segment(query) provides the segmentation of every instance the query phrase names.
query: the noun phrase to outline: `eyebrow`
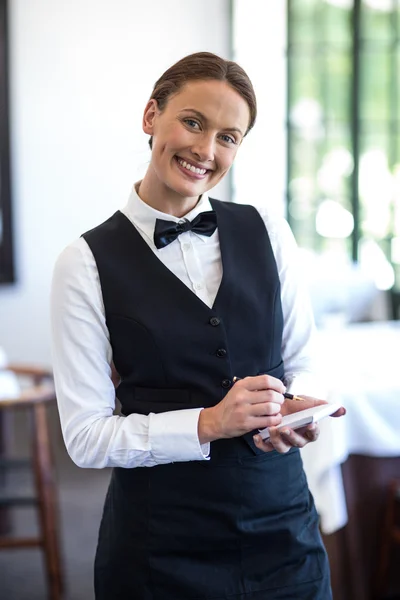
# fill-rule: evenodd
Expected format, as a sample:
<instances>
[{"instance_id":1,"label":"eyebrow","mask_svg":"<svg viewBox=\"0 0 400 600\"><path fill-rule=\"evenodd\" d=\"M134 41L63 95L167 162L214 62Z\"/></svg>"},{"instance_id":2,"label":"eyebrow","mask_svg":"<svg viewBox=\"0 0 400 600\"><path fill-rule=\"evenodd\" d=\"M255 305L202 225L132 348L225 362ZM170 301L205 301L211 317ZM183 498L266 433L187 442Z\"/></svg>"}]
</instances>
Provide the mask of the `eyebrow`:
<instances>
[{"instance_id":1,"label":"eyebrow","mask_svg":"<svg viewBox=\"0 0 400 600\"><path fill-rule=\"evenodd\" d=\"M189 112L193 113L197 116L203 120L207 122L208 120L204 114L197 110L192 108L186 108L181 110L183 111L181 112ZM243 136L244 135L240 128L234 127L228 127L223 129L226 129L224 130L238 132L239 134Z\"/></svg>"}]
</instances>

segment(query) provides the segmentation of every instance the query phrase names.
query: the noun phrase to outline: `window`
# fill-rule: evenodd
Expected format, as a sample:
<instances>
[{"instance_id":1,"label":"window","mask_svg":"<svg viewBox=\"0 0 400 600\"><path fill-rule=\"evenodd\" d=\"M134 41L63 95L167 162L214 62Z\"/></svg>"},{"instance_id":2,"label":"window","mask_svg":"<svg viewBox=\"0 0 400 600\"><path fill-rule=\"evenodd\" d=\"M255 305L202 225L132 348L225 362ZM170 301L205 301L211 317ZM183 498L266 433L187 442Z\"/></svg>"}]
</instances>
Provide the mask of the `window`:
<instances>
[{"instance_id":1,"label":"window","mask_svg":"<svg viewBox=\"0 0 400 600\"><path fill-rule=\"evenodd\" d=\"M287 114L288 140L287 215L300 247L318 254L330 254L360 262L369 272L380 289L400 288L400 0L287 0L288 28L288 91Z\"/></svg>"}]
</instances>

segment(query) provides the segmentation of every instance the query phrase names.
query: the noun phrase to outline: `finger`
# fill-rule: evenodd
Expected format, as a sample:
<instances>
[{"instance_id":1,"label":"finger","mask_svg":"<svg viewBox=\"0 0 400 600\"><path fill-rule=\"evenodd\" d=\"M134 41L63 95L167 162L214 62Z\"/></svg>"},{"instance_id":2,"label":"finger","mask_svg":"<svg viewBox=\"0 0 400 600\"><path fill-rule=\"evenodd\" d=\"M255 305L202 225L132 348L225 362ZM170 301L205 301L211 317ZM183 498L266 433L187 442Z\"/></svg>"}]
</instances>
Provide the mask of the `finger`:
<instances>
[{"instance_id":1,"label":"finger","mask_svg":"<svg viewBox=\"0 0 400 600\"><path fill-rule=\"evenodd\" d=\"M301 402L294 400L286 399L282 407L282 414L285 415L292 414L300 411L318 406L329 404L326 401L302 395L302 400Z\"/></svg>"},{"instance_id":2,"label":"finger","mask_svg":"<svg viewBox=\"0 0 400 600\"><path fill-rule=\"evenodd\" d=\"M260 375L253 377L247 377L238 381L235 385L244 387L250 391L259 390L274 390L282 395L286 391L286 387L284 385L281 380L269 375Z\"/></svg>"},{"instance_id":3,"label":"finger","mask_svg":"<svg viewBox=\"0 0 400 600\"><path fill-rule=\"evenodd\" d=\"M111 365L111 379L114 386L116 389L119 385L121 380L119 373L118 373L114 364L114 362L112 362Z\"/></svg>"},{"instance_id":4,"label":"finger","mask_svg":"<svg viewBox=\"0 0 400 600\"><path fill-rule=\"evenodd\" d=\"M270 433L270 437L269 441L272 445L274 449L280 453L286 453L290 450L292 446L290 442L282 435L280 430L274 426L269 429Z\"/></svg>"},{"instance_id":5,"label":"finger","mask_svg":"<svg viewBox=\"0 0 400 600\"><path fill-rule=\"evenodd\" d=\"M271 402L262 402L264 403L253 404L248 407L248 413L252 416L260 416L258 417L277 415L279 412L280 414L281 406L279 403Z\"/></svg>"},{"instance_id":6,"label":"finger","mask_svg":"<svg viewBox=\"0 0 400 600\"><path fill-rule=\"evenodd\" d=\"M256 447L265 452L270 452L274 450L274 446L269 442L262 439L260 435L255 435L253 438L254 443Z\"/></svg>"},{"instance_id":7,"label":"finger","mask_svg":"<svg viewBox=\"0 0 400 600\"><path fill-rule=\"evenodd\" d=\"M311 431L309 435L307 430L303 435L294 431L294 430L284 427L286 428L280 429L281 435L287 443L288 443L293 447L303 448L305 445L311 441L315 441L318 436L316 436L314 440L310 438L314 435Z\"/></svg>"},{"instance_id":8,"label":"finger","mask_svg":"<svg viewBox=\"0 0 400 600\"><path fill-rule=\"evenodd\" d=\"M249 431L256 429L261 430L266 428L275 427L281 424L282 418L281 414L279 412L276 416L262 417L252 417Z\"/></svg>"},{"instance_id":9,"label":"finger","mask_svg":"<svg viewBox=\"0 0 400 600\"><path fill-rule=\"evenodd\" d=\"M302 399L307 401L314 406L318 406L327 404L329 403L325 400L318 398L305 395L301 394L298 395L302 398Z\"/></svg>"},{"instance_id":10,"label":"finger","mask_svg":"<svg viewBox=\"0 0 400 600\"><path fill-rule=\"evenodd\" d=\"M335 417L340 417L345 415L346 413L346 409L343 407L341 407L341 408L330 416Z\"/></svg>"},{"instance_id":11,"label":"finger","mask_svg":"<svg viewBox=\"0 0 400 600\"><path fill-rule=\"evenodd\" d=\"M310 424L306 429L303 435L307 439L307 443L316 441L318 438L320 433L320 429L318 425L314 424Z\"/></svg>"},{"instance_id":12,"label":"finger","mask_svg":"<svg viewBox=\"0 0 400 600\"><path fill-rule=\"evenodd\" d=\"M292 414L306 409L319 406L330 404L326 401L302 395L302 402L294 400L286 399L282 407L281 411L284 416L288 414ZM340 417L345 415L346 411L345 407L342 407L330 416L335 417Z\"/></svg>"},{"instance_id":13,"label":"finger","mask_svg":"<svg viewBox=\"0 0 400 600\"><path fill-rule=\"evenodd\" d=\"M316 441L319 437L320 431L319 425L314 423L298 429L293 431L294 435L299 436L308 443ZM298 445L298 439L293 437L292 439L296 440L296 445ZM281 431L288 429L290 429L286 427L282 427ZM304 444L298 447L303 447Z\"/></svg>"},{"instance_id":14,"label":"finger","mask_svg":"<svg viewBox=\"0 0 400 600\"><path fill-rule=\"evenodd\" d=\"M307 396L302 395L303 402L292 400L285 399L283 414L298 412L307 408L329 404L327 401ZM345 415L347 411L343 406L330 416L335 417L340 417Z\"/></svg>"},{"instance_id":15,"label":"finger","mask_svg":"<svg viewBox=\"0 0 400 600\"><path fill-rule=\"evenodd\" d=\"M273 390L259 390L251 391L247 390L242 392L245 396L244 397L247 402L253 404L261 404L271 402L281 405L285 402L284 396L280 393Z\"/></svg>"}]
</instances>

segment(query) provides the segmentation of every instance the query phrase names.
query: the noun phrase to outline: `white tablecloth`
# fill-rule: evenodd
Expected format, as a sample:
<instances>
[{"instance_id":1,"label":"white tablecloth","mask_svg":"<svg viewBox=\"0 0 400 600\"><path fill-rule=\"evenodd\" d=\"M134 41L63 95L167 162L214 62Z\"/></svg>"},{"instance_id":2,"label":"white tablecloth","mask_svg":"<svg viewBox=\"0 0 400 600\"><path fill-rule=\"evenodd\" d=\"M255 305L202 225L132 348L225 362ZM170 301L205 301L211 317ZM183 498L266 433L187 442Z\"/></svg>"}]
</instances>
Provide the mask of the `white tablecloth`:
<instances>
[{"instance_id":1,"label":"white tablecloth","mask_svg":"<svg viewBox=\"0 0 400 600\"><path fill-rule=\"evenodd\" d=\"M329 534L344 526L348 519L340 465L352 454L386 457L400 456L400 321L356 324L341 328L321 330L318 334L318 367L328 389L328 401L341 403L347 410L346 416L338 419L328 418L321 422L321 435L316 443L308 445L301 451L308 482L321 518L322 532Z\"/></svg>"}]
</instances>

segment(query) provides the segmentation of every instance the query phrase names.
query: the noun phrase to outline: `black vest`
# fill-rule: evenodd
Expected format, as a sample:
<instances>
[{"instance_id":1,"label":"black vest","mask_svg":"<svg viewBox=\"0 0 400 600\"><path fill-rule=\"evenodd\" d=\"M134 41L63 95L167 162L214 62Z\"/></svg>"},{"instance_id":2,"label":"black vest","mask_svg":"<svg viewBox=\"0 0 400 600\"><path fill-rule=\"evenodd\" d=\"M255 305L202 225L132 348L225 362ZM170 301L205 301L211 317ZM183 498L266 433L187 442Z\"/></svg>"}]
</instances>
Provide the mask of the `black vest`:
<instances>
[{"instance_id":1,"label":"black vest","mask_svg":"<svg viewBox=\"0 0 400 600\"><path fill-rule=\"evenodd\" d=\"M261 452L255 447L250 433L243 437L211 442L211 460L162 464L150 468L114 469L105 505L96 556L95 571L96 600L222 600L234 598L242 600L328 600L330 596L326 559L318 532L318 518L308 491L299 452L295 449L284 455ZM268 373L283 379L284 372L281 350L283 324L278 273L268 234L260 216L254 207L211 201L217 216L223 271L222 282L213 306L209 308L159 260L128 219L120 211L98 227L84 234L97 263L115 365L122 379L117 392L124 415L157 413L194 407L209 407L219 402L230 389L233 377Z\"/></svg>"},{"instance_id":2,"label":"black vest","mask_svg":"<svg viewBox=\"0 0 400 600\"><path fill-rule=\"evenodd\" d=\"M126 217L119 211L104 223L83 235L94 255L98 268L114 362L121 379L118 394L124 416L133 413L149 414L185 408L213 406L220 401L232 385L232 378L268 373L282 379L284 373L281 350L283 320L280 298L280 285L276 264L266 229L260 216L254 207L210 200L217 215L223 270L223 278L213 306L209 308L158 259ZM258 453L251 436L246 436L254 451Z\"/></svg>"}]
</instances>

